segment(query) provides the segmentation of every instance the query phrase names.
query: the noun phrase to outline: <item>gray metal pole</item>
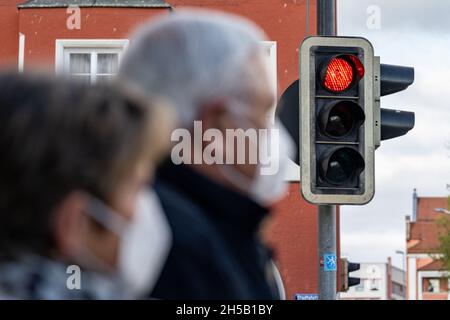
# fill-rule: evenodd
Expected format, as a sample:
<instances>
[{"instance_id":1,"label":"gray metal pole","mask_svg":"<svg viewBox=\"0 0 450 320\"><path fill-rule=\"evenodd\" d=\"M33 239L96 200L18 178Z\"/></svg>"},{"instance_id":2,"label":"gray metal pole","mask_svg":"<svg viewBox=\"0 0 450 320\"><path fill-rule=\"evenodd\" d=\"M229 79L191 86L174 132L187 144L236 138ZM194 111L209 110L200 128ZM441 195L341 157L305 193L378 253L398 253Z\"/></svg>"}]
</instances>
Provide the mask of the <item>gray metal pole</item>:
<instances>
[{"instance_id":1,"label":"gray metal pole","mask_svg":"<svg viewBox=\"0 0 450 320\"><path fill-rule=\"evenodd\" d=\"M325 36L332 36L336 35L336 0L317 0L317 34Z\"/></svg>"},{"instance_id":2,"label":"gray metal pole","mask_svg":"<svg viewBox=\"0 0 450 320\"><path fill-rule=\"evenodd\" d=\"M319 266L319 298L322 300L336 300L337 284L337 270L336 239L336 206L332 205L318 205L318 244Z\"/></svg>"},{"instance_id":3,"label":"gray metal pole","mask_svg":"<svg viewBox=\"0 0 450 320\"><path fill-rule=\"evenodd\" d=\"M337 264L338 264L336 252L336 205L318 205L318 235L319 275L319 298L322 300L335 300L337 291ZM318 35L328 36L332 36L336 35L336 5L335 0L317 0L317 31Z\"/></svg>"}]
</instances>

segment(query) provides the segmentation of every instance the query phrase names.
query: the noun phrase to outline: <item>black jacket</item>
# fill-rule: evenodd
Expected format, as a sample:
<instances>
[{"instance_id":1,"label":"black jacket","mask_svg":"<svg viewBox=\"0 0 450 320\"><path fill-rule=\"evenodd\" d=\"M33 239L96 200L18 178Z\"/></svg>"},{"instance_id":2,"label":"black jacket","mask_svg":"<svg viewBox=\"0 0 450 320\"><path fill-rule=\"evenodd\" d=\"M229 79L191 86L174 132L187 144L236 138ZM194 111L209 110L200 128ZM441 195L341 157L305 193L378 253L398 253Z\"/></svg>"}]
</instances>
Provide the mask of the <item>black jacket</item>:
<instances>
[{"instance_id":1,"label":"black jacket","mask_svg":"<svg viewBox=\"0 0 450 320\"><path fill-rule=\"evenodd\" d=\"M155 186L173 232L173 246L161 275L151 295L153 298L172 299L279 299L273 275L270 252L261 242L258 237L258 232L261 221L268 214L268 210L246 197L214 182L184 165L177 166L167 162L158 172Z\"/></svg>"}]
</instances>

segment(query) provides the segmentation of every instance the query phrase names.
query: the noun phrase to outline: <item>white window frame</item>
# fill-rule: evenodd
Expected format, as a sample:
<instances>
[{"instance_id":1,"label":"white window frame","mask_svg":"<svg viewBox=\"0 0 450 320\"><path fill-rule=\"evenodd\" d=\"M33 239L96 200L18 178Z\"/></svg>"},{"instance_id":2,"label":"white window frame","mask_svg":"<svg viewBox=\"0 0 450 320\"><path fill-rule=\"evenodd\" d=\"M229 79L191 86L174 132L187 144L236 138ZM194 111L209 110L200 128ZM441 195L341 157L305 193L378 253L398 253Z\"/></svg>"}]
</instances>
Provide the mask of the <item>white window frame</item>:
<instances>
[{"instance_id":1,"label":"white window frame","mask_svg":"<svg viewBox=\"0 0 450 320\"><path fill-rule=\"evenodd\" d=\"M418 287L418 283L417 278L418 277L417 270L417 258L419 258L415 255L409 254L407 256L407 273L408 277L407 282L407 294L408 300L417 300ZM421 288L421 283L420 286Z\"/></svg>"},{"instance_id":2,"label":"white window frame","mask_svg":"<svg viewBox=\"0 0 450 320\"><path fill-rule=\"evenodd\" d=\"M270 114L270 119L273 123L275 119L276 109L278 102L278 68L277 45L277 41L260 41L263 48L269 52L269 57L268 64L272 89L277 99L271 109ZM284 178L285 181L294 182L300 181L300 170L298 165L291 160L289 160L288 165Z\"/></svg>"},{"instance_id":3,"label":"white window frame","mask_svg":"<svg viewBox=\"0 0 450 320\"><path fill-rule=\"evenodd\" d=\"M261 41L263 48L269 52L269 58L268 63L269 63L268 67L270 74L269 73L272 89L276 96L278 97L278 80L277 57L277 42L275 41ZM277 103L277 101L275 101L270 114L271 114L272 119L274 119L275 111Z\"/></svg>"},{"instance_id":4,"label":"white window frame","mask_svg":"<svg viewBox=\"0 0 450 320\"><path fill-rule=\"evenodd\" d=\"M70 55L74 53L85 54L90 54L90 68L89 73L83 74L78 75L84 75L89 76L93 83L97 82L97 76L106 75L111 75L109 74L98 74L98 67L97 60L99 54L117 54L120 62L122 50L118 48L66 48L64 51L64 60L63 71L68 74L70 73L70 63L65 63L70 60Z\"/></svg>"},{"instance_id":5,"label":"white window frame","mask_svg":"<svg viewBox=\"0 0 450 320\"><path fill-rule=\"evenodd\" d=\"M361 279L359 284L353 287L355 292L361 292L359 293L366 291L366 283L365 285L366 280L365 279Z\"/></svg>"},{"instance_id":6,"label":"white window frame","mask_svg":"<svg viewBox=\"0 0 450 320\"><path fill-rule=\"evenodd\" d=\"M418 300L423 300L423 294L428 292L424 292L423 283L423 279L426 278L437 278L444 279L448 276L447 272L443 271L419 271L417 277L418 275ZM450 285L450 278L448 281L449 287ZM449 292L449 297L450 295L450 290ZM440 292L442 293L440 294L444 293L446 292Z\"/></svg>"},{"instance_id":7,"label":"white window frame","mask_svg":"<svg viewBox=\"0 0 450 320\"><path fill-rule=\"evenodd\" d=\"M277 41L261 41L262 45L265 49L269 51L269 66L271 74L271 82L273 87L273 91L278 99L278 68L277 45ZM288 164L288 168L285 173L284 180L290 182L300 182L300 170L298 165L291 160L289 160ZM278 101L275 102L270 113L271 119L274 122L276 112L276 108Z\"/></svg>"},{"instance_id":8,"label":"white window frame","mask_svg":"<svg viewBox=\"0 0 450 320\"><path fill-rule=\"evenodd\" d=\"M25 49L25 35L19 32L19 37L18 56L18 70L19 72L23 72L24 71L24 67Z\"/></svg>"},{"instance_id":9,"label":"white window frame","mask_svg":"<svg viewBox=\"0 0 450 320\"><path fill-rule=\"evenodd\" d=\"M129 43L129 39L57 39L55 43L55 70L56 74L61 74L67 72L69 67L69 63L66 63L68 60L71 53L91 53L91 68L90 72L93 82L96 82L97 71L97 53L118 53L119 66L124 53L128 47Z\"/></svg>"}]
</instances>

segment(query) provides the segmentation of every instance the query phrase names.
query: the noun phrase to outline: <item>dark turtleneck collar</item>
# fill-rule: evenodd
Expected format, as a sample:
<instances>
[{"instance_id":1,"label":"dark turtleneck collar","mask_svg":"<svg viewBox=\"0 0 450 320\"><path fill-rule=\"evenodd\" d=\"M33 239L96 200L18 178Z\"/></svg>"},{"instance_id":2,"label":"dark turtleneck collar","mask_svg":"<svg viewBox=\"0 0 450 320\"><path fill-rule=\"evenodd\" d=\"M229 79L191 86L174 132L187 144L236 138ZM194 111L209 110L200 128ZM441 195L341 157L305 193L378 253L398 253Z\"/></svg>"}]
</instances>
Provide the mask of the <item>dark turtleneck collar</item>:
<instances>
[{"instance_id":1,"label":"dark turtleneck collar","mask_svg":"<svg viewBox=\"0 0 450 320\"><path fill-rule=\"evenodd\" d=\"M169 159L160 166L157 173L157 182L161 182L169 184L202 208L207 214L209 219L215 223L219 223L222 226L226 225L234 229L241 229L242 232L253 233L257 232L261 222L269 213L269 210L261 206L248 197L223 185L218 183L196 171L184 164L178 165L173 164Z\"/></svg>"}]
</instances>

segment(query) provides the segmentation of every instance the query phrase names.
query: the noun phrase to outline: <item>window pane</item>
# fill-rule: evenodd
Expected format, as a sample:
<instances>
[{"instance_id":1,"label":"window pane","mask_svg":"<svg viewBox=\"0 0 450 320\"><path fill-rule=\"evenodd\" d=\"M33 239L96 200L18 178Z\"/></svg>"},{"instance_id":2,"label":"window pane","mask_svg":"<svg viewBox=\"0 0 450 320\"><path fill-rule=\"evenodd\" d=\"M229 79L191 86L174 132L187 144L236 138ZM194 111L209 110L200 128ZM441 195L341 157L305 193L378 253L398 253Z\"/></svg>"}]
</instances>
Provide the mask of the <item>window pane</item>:
<instances>
[{"instance_id":1,"label":"window pane","mask_svg":"<svg viewBox=\"0 0 450 320\"><path fill-rule=\"evenodd\" d=\"M377 279L372 279L370 285L370 290L373 291L378 291L379 289L379 280Z\"/></svg>"},{"instance_id":2,"label":"window pane","mask_svg":"<svg viewBox=\"0 0 450 320\"><path fill-rule=\"evenodd\" d=\"M97 74L114 74L118 72L118 54L116 53L101 53L103 54L98 54L97 59Z\"/></svg>"},{"instance_id":3,"label":"window pane","mask_svg":"<svg viewBox=\"0 0 450 320\"><path fill-rule=\"evenodd\" d=\"M90 73L91 63L91 55L88 53L71 53L70 56L70 73L73 74L79 74L81 73L88 74Z\"/></svg>"},{"instance_id":4,"label":"window pane","mask_svg":"<svg viewBox=\"0 0 450 320\"><path fill-rule=\"evenodd\" d=\"M364 281L362 278L360 281L360 284L355 287L355 291L362 292L360 291L364 291Z\"/></svg>"},{"instance_id":5,"label":"window pane","mask_svg":"<svg viewBox=\"0 0 450 320\"><path fill-rule=\"evenodd\" d=\"M437 293L441 292L440 291L440 283L439 279L429 279L428 286L428 292Z\"/></svg>"}]
</instances>

